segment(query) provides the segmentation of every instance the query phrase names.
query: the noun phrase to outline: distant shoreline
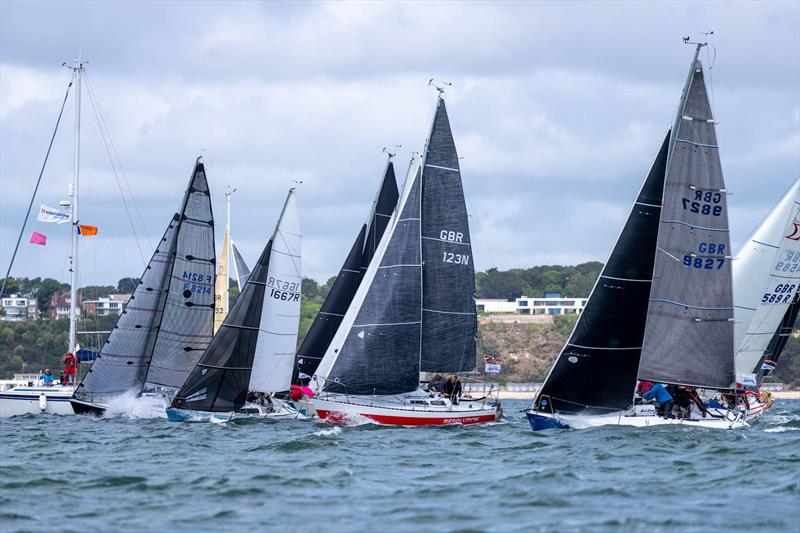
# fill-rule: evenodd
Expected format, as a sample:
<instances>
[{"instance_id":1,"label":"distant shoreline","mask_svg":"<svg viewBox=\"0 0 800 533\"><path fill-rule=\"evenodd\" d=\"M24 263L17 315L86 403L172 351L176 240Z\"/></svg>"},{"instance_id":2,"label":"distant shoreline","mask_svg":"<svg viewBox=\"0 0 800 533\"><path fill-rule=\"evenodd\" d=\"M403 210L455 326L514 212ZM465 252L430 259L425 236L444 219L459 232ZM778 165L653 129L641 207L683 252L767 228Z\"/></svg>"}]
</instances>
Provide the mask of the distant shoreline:
<instances>
[{"instance_id":1,"label":"distant shoreline","mask_svg":"<svg viewBox=\"0 0 800 533\"><path fill-rule=\"evenodd\" d=\"M536 394L537 393L528 391L523 392L513 391L501 391L499 393L499 399L516 400L533 400ZM800 400L800 390L792 390L790 391L778 391L770 393L776 399L785 399Z\"/></svg>"}]
</instances>

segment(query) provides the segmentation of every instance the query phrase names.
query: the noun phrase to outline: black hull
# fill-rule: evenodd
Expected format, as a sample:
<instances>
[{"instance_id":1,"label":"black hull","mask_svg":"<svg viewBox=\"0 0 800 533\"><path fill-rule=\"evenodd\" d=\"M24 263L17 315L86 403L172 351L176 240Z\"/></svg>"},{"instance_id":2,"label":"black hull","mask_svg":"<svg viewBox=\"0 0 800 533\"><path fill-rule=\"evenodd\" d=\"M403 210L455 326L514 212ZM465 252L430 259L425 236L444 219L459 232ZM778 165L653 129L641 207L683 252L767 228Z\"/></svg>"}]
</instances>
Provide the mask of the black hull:
<instances>
[{"instance_id":1,"label":"black hull","mask_svg":"<svg viewBox=\"0 0 800 533\"><path fill-rule=\"evenodd\" d=\"M77 400L71 398L70 403L73 409L74 413L79 415L86 414L97 416L102 416L107 408L95 405Z\"/></svg>"}]
</instances>

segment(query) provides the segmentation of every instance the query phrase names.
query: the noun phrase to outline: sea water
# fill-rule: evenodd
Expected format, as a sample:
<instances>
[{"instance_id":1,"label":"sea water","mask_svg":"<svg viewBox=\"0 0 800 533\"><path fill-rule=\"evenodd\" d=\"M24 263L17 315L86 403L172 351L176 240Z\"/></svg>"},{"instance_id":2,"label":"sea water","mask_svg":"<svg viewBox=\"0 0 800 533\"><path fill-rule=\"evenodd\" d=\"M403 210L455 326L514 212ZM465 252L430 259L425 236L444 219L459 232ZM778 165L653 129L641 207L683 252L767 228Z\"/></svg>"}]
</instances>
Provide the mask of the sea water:
<instances>
[{"instance_id":1,"label":"sea water","mask_svg":"<svg viewBox=\"0 0 800 533\"><path fill-rule=\"evenodd\" d=\"M176 423L154 418L70 416L35 415L0 420L0 530L4 533L15 531L407 531L428 533L450 531L711 531L715 530L800 531L800 401L782 400L752 429L733 431L668 426L532 432L522 412L528 402L504 401L505 420L483 427L398 428L366 424L353 427L333 427L316 420L245 420L223 423Z\"/></svg>"}]
</instances>

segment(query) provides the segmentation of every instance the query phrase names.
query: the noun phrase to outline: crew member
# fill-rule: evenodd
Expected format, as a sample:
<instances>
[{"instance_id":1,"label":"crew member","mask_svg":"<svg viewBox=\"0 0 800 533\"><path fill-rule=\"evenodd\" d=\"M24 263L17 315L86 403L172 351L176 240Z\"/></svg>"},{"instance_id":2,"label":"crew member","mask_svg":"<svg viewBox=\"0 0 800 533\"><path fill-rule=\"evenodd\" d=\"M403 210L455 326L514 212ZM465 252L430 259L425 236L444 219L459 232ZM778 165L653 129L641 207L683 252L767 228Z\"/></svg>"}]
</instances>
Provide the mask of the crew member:
<instances>
[{"instance_id":1,"label":"crew member","mask_svg":"<svg viewBox=\"0 0 800 533\"><path fill-rule=\"evenodd\" d=\"M440 393L444 392L445 383L441 375L437 373L431 380L428 385L428 392L435 393Z\"/></svg>"},{"instance_id":2,"label":"crew member","mask_svg":"<svg viewBox=\"0 0 800 533\"><path fill-rule=\"evenodd\" d=\"M459 401L462 391L462 385L457 375L450 375L444 387L444 392L443 396L449 397L453 405L458 405Z\"/></svg>"},{"instance_id":3,"label":"crew member","mask_svg":"<svg viewBox=\"0 0 800 533\"><path fill-rule=\"evenodd\" d=\"M654 385L642 396L648 400L655 399L658 409L658 415L665 417L670 417L674 403L674 399L663 385L659 383Z\"/></svg>"},{"instance_id":4,"label":"crew member","mask_svg":"<svg viewBox=\"0 0 800 533\"><path fill-rule=\"evenodd\" d=\"M77 365L77 358L71 352L67 352L67 353L63 360L64 368L64 373L69 383L74 385Z\"/></svg>"},{"instance_id":5,"label":"crew member","mask_svg":"<svg viewBox=\"0 0 800 533\"><path fill-rule=\"evenodd\" d=\"M40 381L41 379L44 385L45 386L52 386L54 382L54 377L51 372L50 369L46 369L44 373L40 376Z\"/></svg>"}]
</instances>

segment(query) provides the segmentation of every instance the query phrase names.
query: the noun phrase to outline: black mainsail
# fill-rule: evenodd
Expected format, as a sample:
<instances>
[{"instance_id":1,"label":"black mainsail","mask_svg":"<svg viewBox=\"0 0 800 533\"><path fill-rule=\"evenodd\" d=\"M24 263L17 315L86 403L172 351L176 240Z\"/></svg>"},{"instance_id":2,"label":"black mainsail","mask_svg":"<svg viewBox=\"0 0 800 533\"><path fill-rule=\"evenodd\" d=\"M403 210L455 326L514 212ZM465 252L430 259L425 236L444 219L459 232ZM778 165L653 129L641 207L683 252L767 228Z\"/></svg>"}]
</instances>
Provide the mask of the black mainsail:
<instances>
[{"instance_id":1,"label":"black mainsail","mask_svg":"<svg viewBox=\"0 0 800 533\"><path fill-rule=\"evenodd\" d=\"M136 288L100 352L74 393L73 398L82 402L93 404L106 404L109 400L124 394L140 395L144 385L153 351L161 332L164 310L167 304L171 279L175 274L175 260L178 249L184 248L181 230L191 205L189 198L197 191L204 191L207 198L208 192L203 163L198 159L182 203L181 211L173 216L151 259L145 269ZM209 321L207 331L206 345L210 338L211 326ZM190 361L184 363L188 369L194 364ZM179 356L186 358L186 352L181 350ZM191 346L201 346L202 341L197 344L191 342Z\"/></svg>"},{"instance_id":2,"label":"black mainsail","mask_svg":"<svg viewBox=\"0 0 800 533\"><path fill-rule=\"evenodd\" d=\"M477 319L475 301L475 275L467 213L457 155L444 100L439 97L433 124L422 164L421 235L422 263L422 332L420 370L424 372L443 372L450 373L471 371L476 368L477 336Z\"/></svg>"},{"instance_id":3,"label":"black mainsail","mask_svg":"<svg viewBox=\"0 0 800 533\"><path fill-rule=\"evenodd\" d=\"M639 377L651 381L726 390L734 386L734 365L732 281L726 193L721 167L713 118L704 81L703 68L696 54L678 111L669 150L653 278L643 344Z\"/></svg>"},{"instance_id":4,"label":"black mainsail","mask_svg":"<svg viewBox=\"0 0 800 533\"><path fill-rule=\"evenodd\" d=\"M760 384L764 377L769 376L775 368L782 353L794 329L800 309L800 292L795 294L792 302L786 312L779 326L770 341L762 357L757 366L753 371L757 377L757 382Z\"/></svg>"},{"instance_id":5,"label":"black mainsail","mask_svg":"<svg viewBox=\"0 0 800 533\"><path fill-rule=\"evenodd\" d=\"M610 410L623 410L631 405L637 378L652 278L670 133L668 132L654 161L613 250L596 283L571 335L554 364L537 398L534 408L543 411L606 413Z\"/></svg>"},{"instance_id":6,"label":"black mainsail","mask_svg":"<svg viewBox=\"0 0 800 533\"><path fill-rule=\"evenodd\" d=\"M250 274L250 271L235 242L231 241L231 247L233 254L234 265L236 273L237 285L240 291L241 291L246 281Z\"/></svg>"},{"instance_id":7,"label":"black mainsail","mask_svg":"<svg viewBox=\"0 0 800 533\"><path fill-rule=\"evenodd\" d=\"M399 194L396 181L393 163L390 157L367 222L362 228L310 328L298 350L295 359L295 367L292 381L296 383L301 373L307 376L313 375L340 325L382 238L397 204Z\"/></svg>"}]
</instances>

